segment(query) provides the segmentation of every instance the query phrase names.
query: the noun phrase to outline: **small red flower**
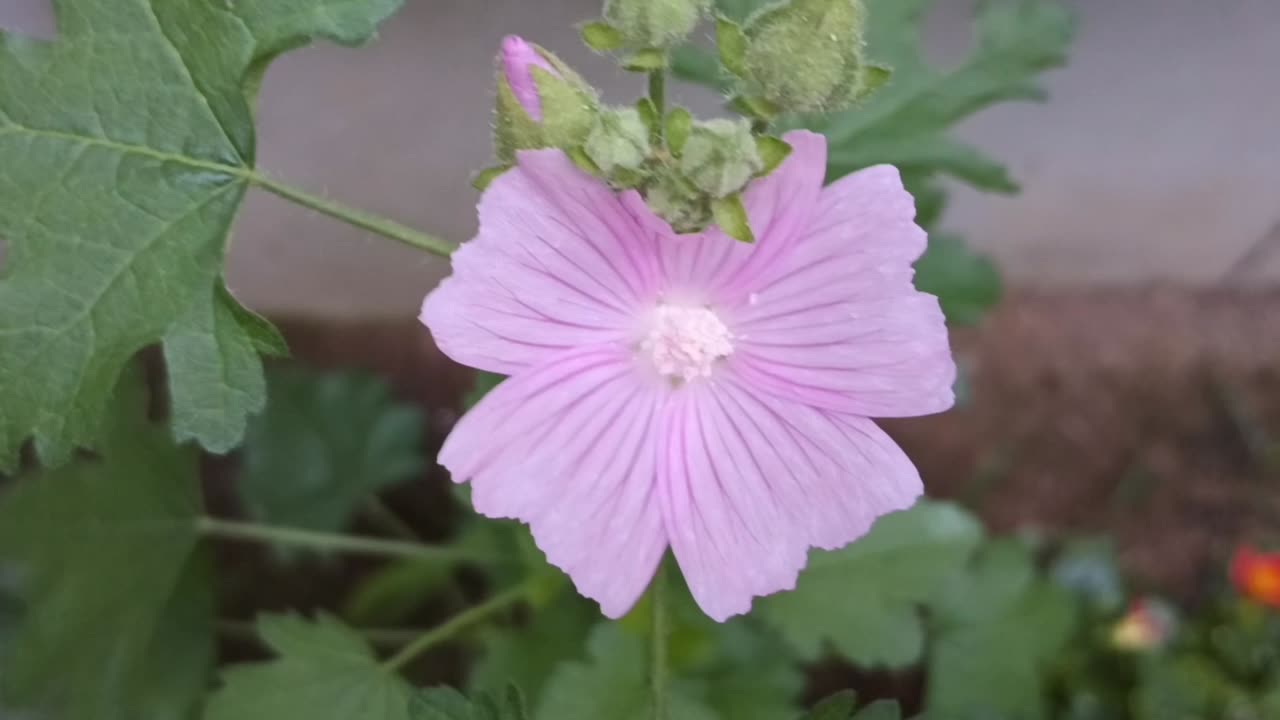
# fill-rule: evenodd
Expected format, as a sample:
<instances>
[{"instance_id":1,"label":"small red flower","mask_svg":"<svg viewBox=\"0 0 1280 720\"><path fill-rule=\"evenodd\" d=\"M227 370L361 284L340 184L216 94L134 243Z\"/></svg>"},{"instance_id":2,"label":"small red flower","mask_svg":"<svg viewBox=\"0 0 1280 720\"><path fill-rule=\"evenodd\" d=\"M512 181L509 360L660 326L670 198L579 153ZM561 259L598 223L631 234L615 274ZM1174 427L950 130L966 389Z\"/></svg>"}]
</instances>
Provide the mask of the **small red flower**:
<instances>
[{"instance_id":1,"label":"small red flower","mask_svg":"<svg viewBox=\"0 0 1280 720\"><path fill-rule=\"evenodd\" d=\"M1233 559L1231 568L1232 580L1240 592L1256 602L1280 609L1280 553L1262 553L1250 546L1240 546Z\"/></svg>"}]
</instances>

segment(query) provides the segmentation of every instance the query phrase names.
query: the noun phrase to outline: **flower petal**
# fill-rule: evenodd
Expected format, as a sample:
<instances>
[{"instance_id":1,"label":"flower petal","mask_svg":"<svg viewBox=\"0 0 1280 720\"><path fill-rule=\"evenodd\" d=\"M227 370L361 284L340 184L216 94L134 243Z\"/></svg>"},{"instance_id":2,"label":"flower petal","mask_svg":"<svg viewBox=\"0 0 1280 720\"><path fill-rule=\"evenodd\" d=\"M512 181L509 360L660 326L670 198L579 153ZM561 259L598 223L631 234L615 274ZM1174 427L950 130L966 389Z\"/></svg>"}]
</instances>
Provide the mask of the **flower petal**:
<instances>
[{"instance_id":1,"label":"flower petal","mask_svg":"<svg viewBox=\"0 0 1280 720\"><path fill-rule=\"evenodd\" d=\"M673 549L696 601L710 617L720 620L749 611L752 598L792 588L810 547L838 548L865 534L880 515L909 507L923 491L918 474L903 452L868 419L821 411L798 403L762 398L729 373L710 382L690 384L674 395L664 417L658 465L664 516Z\"/></svg>"},{"instance_id":2,"label":"flower petal","mask_svg":"<svg viewBox=\"0 0 1280 720\"><path fill-rule=\"evenodd\" d=\"M735 335L735 368L772 393L824 408L871 417L912 416L944 411L954 403L953 386L956 370L950 349L944 317L935 297L914 290L912 264L924 250L927 236L914 222L914 201L902 185L897 169L883 165L851 175L824 190L810 225L788 253L761 278L757 287L727 313Z\"/></svg>"},{"instance_id":3,"label":"flower petal","mask_svg":"<svg viewBox=\"0 0 1280 720\"><path fill-rule=\"evenodd\" d=\"M656 419L664 388L641 376L623 349L597 347L572 350L503 382L458 423L441 450L440 460L458 482L471 481L474 507L488 517L518 519L527 523L550 562L568 573L581 593L598 601L607 617L618 617L627 612L647 587L667 546L656 488Z\"/></svg>"},{"instance_id":4,"label":"flower petal","mask_svg":"<svg viewBox=\"0 0 1280 720\"><path fill-rule=\"evenodd\" d=\"M629 334L636 309L652 296L656 283L656 249L652 238L623 207L617 196L604 184L580 171L558 149L520 153L518 165L494 181L479 203L480 232L453 255L454 273L425 299L421 317L442 350L454 360L473 367L508 375L542 362L567 348L622 340Z\"/></svg>"}]
</instances>

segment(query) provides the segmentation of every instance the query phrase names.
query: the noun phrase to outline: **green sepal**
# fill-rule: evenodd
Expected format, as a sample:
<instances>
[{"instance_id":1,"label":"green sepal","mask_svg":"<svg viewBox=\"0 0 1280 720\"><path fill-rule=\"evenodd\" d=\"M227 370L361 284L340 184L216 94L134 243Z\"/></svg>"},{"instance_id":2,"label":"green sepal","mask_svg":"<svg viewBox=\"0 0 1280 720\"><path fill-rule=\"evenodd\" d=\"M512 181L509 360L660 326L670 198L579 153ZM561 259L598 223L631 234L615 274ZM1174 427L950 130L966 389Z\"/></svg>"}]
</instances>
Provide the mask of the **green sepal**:
<instances>
[{"instance_id":1,"label":"green sepal","mask_svg":"<svg viewBox=\"0 0 1280 720\"><path fill-rule=\"evenodd\" d=\"M762 177L772 174L791 154L794 148L780 138L773 136L761 136L756 139L758 151L764 166L756 176Z\"/></svg>"},{"instance_id":2,"label":"green sepal","mask_svg":"<svg viewBox=\"0 0 1280 720\"><path fill-rule=\"evenodd\" d=\"M482 192L486 190L493 181L513 167L510 165L501 165L484 169L477 173L472 180L471 184L473 188Z\"/></svg>"},{"instance_id":3,"label":"green sepal","mask_svg":"<svg viewBox=\"0 0 1280 720\"><path fill-rule=\"evenodd\" d=\"M743 77L746 72L746 62L747 38L739 24L725 17L721 16L716 19L716 37L721 63L725 70L738 77Z\"/></svg>"},{"instance_id":4,"label":"green sepal","mask_svg":"<svg viewBox=\"0 0 1280 720\"><path fill-rule=\"evenodd\" d=\"M596 177L603 177L604 174L600 167L594 162L586 151L581 145L568 148L565 152L572 162L581 170Z\"/></svg>"},{"instance_id":5,"label":"green sepal","mask_svg":"<svg viewBox=\"0 0 1280 720\"><path fill-rule=\"evenodd\" d=\"M668 55L664 50L656 48L646 48L633 53L624 60L623 66L627 71L648 73L666 69L668 62Z\"/></svg>"},{"instance_id":6,"label":"green sepal","mask_svg":"<svg viewBox=\"0 0 1280 720\"><path fill-rule=\"evenodd\" d=\"M854 101L860 101L865 100L890 83L893 73L892 69L884 66L869 65L862 68L859 86Z\"/></svg>"},{"instance_id":7,"label":"green sepal","mask_svg":"<svg viewBox=\"0 0 1280 720\"><path fill-rule=\"evenodd\" d=\"M781 109L776 105L763 98L739 95L732 98L727 105L729 109L742 115L767 122L771 122L781 114Z\"/></svg>"},{"instance_id":8,"label":"green sepal","mask_svg":"<svg viewBox=\"0 0 1280 720\"><path fill-rule=\"evenodd\" d=\"M580 35L585 45L592 50L601 53L605 53L620 50L625 46L625 39L621 32L616 28L603 21L592 21L582 26Z\"/></svg>"},{"instance_id":9,"label":"green sepal","mask_svg":"<svg viewBox=\"0 0 1280 720\"><path fill-rule=\"evenodd\" d=\"M749 219L741 195L733 195L728 197L712 200L711 206L713 215L716 223L725 234L741 242L750 244L755 242L755 238L750 226Z\"/></svg>"},{"instance_id":10,"label":"green sepal","mask_svg":"<svg viewBox=\"0 0 1280 720\"><path fill-rule=\"evenodd\" d=\"M689 111L683 108L675 108L668 113L665 126L667 145L672 154L677 158L681 156L685 145L691 133L693 124L693 116Z\"/></svg>"}]
</instances>

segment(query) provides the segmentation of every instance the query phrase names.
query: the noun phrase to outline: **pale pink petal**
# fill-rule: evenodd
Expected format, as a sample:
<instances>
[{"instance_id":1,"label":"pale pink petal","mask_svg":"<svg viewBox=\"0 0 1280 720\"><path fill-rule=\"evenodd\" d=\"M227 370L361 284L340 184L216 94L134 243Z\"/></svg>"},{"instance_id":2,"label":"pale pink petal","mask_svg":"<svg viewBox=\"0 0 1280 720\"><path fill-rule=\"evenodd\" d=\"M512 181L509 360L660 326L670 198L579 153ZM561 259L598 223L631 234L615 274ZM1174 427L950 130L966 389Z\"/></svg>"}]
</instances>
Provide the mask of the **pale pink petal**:
<instances>
[{"instance_id":1,"label":"pale pink petal","mask_svg":"<svg viewBox=\"0 0 1280 720\"><path fill-rule=\"evenodd\" d=\"M607 617L625 615L647 586L667 545L656 485L657 414L665 388L638 373L630 354L621 348L596 348L572 350L503 382L457 424L441 451L440 460L458 482L471 481L474 507L487 517L519 519L529 524L535 539L551 563L567 572L581 593L598 601Z\"/></svg>"},{"instance_id":2,"label":"pale pink petal","mask_svg":"<svg viewBox=\"0 0 1280 720\"><path fill-rule=\"evenodd\" d=\"M503 39L501 47L501 60L505 77L514 96L530 117L539 122L543 119L541 101L532 68L537 67L555 76L561 75L534 47L518 36L510 35Z\"/></svg>"},{"instance_id":3,"label":"pale pink petal","mask_svg":"<svg viewBox=\"0 0 1280 720\"><path fill-rule=\"evenodd\" d=\"M752 246L732 239L715 227L699 234L675 235L666 223L652 213L638 193L631 191L623 195L623 202L639 224L647 229L659 249L659 261L665 289L675 295L712 303L722 303L741 294L741 289L750 286L755 278L788 252L803 231L818 202L825 173L826 145L824 136L798 130L784 136L794 150L785 162L769 176L753 182L743 196L756 241Z\"/></svg>"},{"instance_id":4,"label":"pale pink petal","mask_svg":"<svg viewBox=\"0 0 1280 720\"><path fill-rule=\"evenodd\" d=\"M914 203L894 167L880 166L851 175L824 190L809 226L786 256L759 277L759 283L726 313L735 334L734 368L765 390L823 408L872 417L911 416L943 411L955 403L952 388L956 374L944 319L936 298L914 290L912 264L925 249L926 235L914 222Z\"/></svg>"},{"instance_id":5,"label":"pale pink petal","mask_svg":"<svg viewBox=\"0 0 1280 720\"><path fill-rule=\"evenodd\" d=\"M521 152L517 166L494 181L479 202L480 232L453 255L453 274L425 299L421 317L442 350L454 360L473 367L508 375L542 362L565 349L582 345L626 341L639 306L652 298L656 287L656 250L652 239L605 184L581 172L558 150Z\"/></svg>"},{"instance_id":6,"label":"pale pink petal","mask_svg":"<svg viewBox=\"0 0 1280 720\"><path fill-rule=\"evenodd\" d=\"M810 547L838 548L865 534L879 515L909 507L921 493L920 476L901 450L868 419L814 409L798 403L761 397L730 372L705 383L691 384L673 396L664 416L659 471L664 514L673 550L696 601L716 621L749 611L753 598L792 588Z\"/></svg>"}]
</instances>

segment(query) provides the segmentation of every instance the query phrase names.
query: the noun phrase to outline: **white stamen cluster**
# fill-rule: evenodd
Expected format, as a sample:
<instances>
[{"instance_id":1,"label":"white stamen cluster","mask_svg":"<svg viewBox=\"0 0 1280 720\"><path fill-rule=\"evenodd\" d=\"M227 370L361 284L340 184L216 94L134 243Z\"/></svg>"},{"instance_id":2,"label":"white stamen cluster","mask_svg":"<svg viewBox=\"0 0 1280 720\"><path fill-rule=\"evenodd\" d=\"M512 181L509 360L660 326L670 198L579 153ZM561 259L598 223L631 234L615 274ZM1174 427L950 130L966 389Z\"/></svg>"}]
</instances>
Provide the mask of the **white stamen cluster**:
<instances>
[{"instance_id":1,"label":"white stamen cluster","mask_svg":"<svg viewBox=\"0 0 1280 720\"><path fill-rule=\"evenodd\" d=\"M699 378L709 377L716 361L733 353L732 333L710 308L696 306L660 305L654 312L648 333L641 341L640 348L652 361L658 372L667 377L687 382Z\"/></svg>"}]
</instances>

